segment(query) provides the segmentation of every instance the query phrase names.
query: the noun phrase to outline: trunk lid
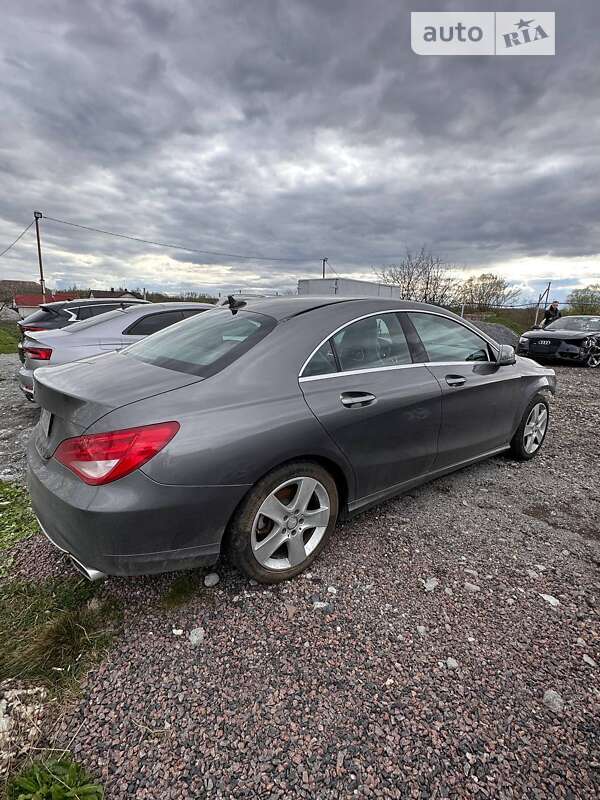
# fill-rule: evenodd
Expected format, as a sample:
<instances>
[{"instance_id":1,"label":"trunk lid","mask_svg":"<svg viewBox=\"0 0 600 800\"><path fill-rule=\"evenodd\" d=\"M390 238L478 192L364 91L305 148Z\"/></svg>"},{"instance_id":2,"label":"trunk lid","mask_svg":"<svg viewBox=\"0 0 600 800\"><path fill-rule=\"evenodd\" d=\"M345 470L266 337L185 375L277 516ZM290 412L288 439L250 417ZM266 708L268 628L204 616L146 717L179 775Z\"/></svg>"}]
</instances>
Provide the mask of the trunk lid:
<instances>
[{"instance_id":1,"label":"trunk lid","mask_svg":"<svg viewBox=\"0 0 600 800\"><path fill-rule=\"evenodd\" d=\"M95 422L111 411L134 402L201 381L201 377L157 367L119 353L110 353L60 366L38 370L35 374L35 399L43 411L34 435L37 449L42 457L49 458L60 442L69 437L80 435Z\"/></svg>"}]
</instances>

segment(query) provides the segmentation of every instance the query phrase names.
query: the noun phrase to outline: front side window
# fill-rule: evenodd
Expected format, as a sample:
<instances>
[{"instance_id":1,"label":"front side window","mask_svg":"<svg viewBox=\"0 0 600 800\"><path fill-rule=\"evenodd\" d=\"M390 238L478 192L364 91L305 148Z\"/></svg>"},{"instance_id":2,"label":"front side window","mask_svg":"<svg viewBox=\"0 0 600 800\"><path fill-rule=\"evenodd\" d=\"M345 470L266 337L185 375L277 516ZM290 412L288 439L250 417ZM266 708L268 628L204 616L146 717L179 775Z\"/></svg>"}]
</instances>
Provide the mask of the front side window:
<instances>
[{"instance_id":1,"label":"front side window","mask_svg":"<svg viewBox=\"0 0 600 800\"><path fill-rule=\"evenodd\" d=\"M428 360L432 362L451 362L490 361L489 350L486 341L460 323L445 317L427 313L408 312L408 316L416 330L427 352Z\"/></svg>"},{"instance_id":2,"label":"front side window","mask_svg":"<svg viewBox=\"0 0 600 800\"><path fill-rule=\"evenodd\" d=\"M411 364L412 360L406 338L397 313L387 313L368 317L357 321L345 327L332 338L342 371L349 371Z\"/></svg>"},{"instance_id":3,"label":"front side window","mask_svg":"<svg viewBox=\"0 0 600 800\"><path fill-rule=\"evenodd\" d=\"M122 354L158 366L205 377L212 375L237 359L273 330L277 324L275 319L264 314L242 311L233 316L229 310L216 309L192 317L171 328L166 329L121 351Z\"/></svg>"}]
</instances>

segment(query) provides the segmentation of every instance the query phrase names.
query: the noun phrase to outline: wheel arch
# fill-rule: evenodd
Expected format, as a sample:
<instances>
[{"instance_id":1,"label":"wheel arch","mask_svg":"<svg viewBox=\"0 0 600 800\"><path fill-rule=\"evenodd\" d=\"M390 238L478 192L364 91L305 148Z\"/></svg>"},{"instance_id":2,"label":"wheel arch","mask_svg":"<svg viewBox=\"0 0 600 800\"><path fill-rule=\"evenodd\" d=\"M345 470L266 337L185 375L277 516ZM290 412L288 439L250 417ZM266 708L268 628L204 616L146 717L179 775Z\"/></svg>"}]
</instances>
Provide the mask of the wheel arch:
<instances>
[{"instance_id":1,"label":"wheel arch","mask_svg":"<svg viewBox=\"0 0 600 800\"><path fill-rule=\"evenodd\" d=\"M338 502L339 508L338 519L344 519L348 514L348 505L350 496L351 486L349 477L341 466L332 459L322 455L312 454L301 454L294 457L286 459L274 465L257 478L240 499L229 516L221 542L221 552L226 553L229 542L232 523L241 507L256 484L272 472L295 462L311 462L317 464L327 470L335 482L338 493Z\"/></svg>"}]
</instances>

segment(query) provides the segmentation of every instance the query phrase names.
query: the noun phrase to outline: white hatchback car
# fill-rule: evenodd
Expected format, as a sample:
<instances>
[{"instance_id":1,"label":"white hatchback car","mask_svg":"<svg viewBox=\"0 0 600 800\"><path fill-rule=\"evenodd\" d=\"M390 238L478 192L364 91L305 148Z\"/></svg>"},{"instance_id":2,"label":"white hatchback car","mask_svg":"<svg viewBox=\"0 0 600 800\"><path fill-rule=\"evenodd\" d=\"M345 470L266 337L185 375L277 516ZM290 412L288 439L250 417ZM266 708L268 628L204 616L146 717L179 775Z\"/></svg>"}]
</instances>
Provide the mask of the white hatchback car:
<instances>
[{"instance_id":1,"label":"white hatchback car","mask_svg":"<svg viewBox=\"0 0 600 800\"><path fill-rule=\"evenodd\" d=\"M37 332L28 332L19 347L19 354L22 364L18 374L20 388L29 400L33 400L33 372L40 367L56 366L121 349L143 338L191 316L216 307L206 303L165 302L160 303L136 305L106 313L61 329Z\"/></svg>"}]
</instances>

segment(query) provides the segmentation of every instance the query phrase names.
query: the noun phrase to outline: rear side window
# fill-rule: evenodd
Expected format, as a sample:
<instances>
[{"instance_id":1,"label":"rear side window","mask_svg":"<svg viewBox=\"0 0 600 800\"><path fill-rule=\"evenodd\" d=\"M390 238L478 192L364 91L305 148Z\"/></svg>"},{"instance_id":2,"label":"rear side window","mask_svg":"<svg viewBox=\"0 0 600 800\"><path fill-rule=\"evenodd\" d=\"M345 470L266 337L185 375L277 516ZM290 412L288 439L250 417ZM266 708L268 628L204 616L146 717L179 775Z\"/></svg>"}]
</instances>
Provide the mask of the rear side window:
<instances>
[{"instance_id":1,"label":"rear side window","mask_svg":"<svg viewBox=\"0 0 600 800\"><path fill-rule=\"evenodd\" d=\"M212 375L234 361L250 349L276 326L276 320L266 315L242 311L233 316L229 310L214 309L190 318L173 328L166 329L123 350L121 354L161 367L205 377Z\"/></svg>"},{"instance_id":2,"label":"rear side window","mask_svg":"<svg viewBox=\"0 0 600 800\"><path fill-rule=\"evenodd\" d=\"M79 307L78 316L77 315L78 320L85 320L101 314L116 310L120 307L118 304L101 304L99 305L88 305Z\"/></svg>"},{"instance_id":3,"label":"rear side window","mask_svg":"<svg viewBox=\"0 0 600 800\"><path fill-rule=\"evenodd\" d=\"M123 331L124 334L134 336L147 336L162 330L167 327L184 319L181 310L150 314L143 317L128 328Z\"/></svg>"},{"instance_id":4,"label":"rear side window","mask_svg":"<svg viewBox=\"0 0 600 800\"><path fill-rule=\"evenodd\" d=\"M330 339L316 351L302 372L302 377L309 377L337 372L337 367L332 345Z\"/></svg>"},{"instance_id":5,"label":"rear side window","mask_svg":"<svg viewBox=\"0 0 600 800\"><path fill-rule=\"evenodd\" d=\"M91 318L93 315L91 307L87 306L88 307L84 306L77 309L77 320L83 320Z\"/></svg>"},{"instance_id":6,"label":"rear side window","mask_svg":"<svg viewBox=\"0 0 600 800\"><path fill-rule=\"evenodd\" d=\"M487 342L463 325L445 317L426 313L419 313L409 312L408 316L416 330L426 350L429 362L453 362L486 361L490 360L489 350Z\"/></svg>"},{"instance_id":7,"label":"rear side window","mask_svg":"<svg viewBox=\"0 0 600 800\"><path fill-rule=\"evenodd\" d=\"M387 313L368 317L350 324L336 334L333 339L342 371L349 371L411 364L412 360L406 337L396 313Z\"/></svg>"},{"instance_id":8,"label":"rear side window","mask_svg":"<svg viewBox=\"0 0 600 800\"><path fill-rule=\"evenodd\" d=\"M207 309L201 308L197 308L199 309L188 309L182 310L183 317L186 319L189 317L194 316L197 314L201 313Z\"/></svg>"},{"instance_id":9,"label":"rear side window","mask_svg":"<svg viewBox=\"0 0 600 800\"><path fill-rule=\"evenodd\" d=\"M121 308L121 304L102 304L98 305L91 306L91 316L98 316L102 314L117 310Z\"/></svg>"}]
</instances>

